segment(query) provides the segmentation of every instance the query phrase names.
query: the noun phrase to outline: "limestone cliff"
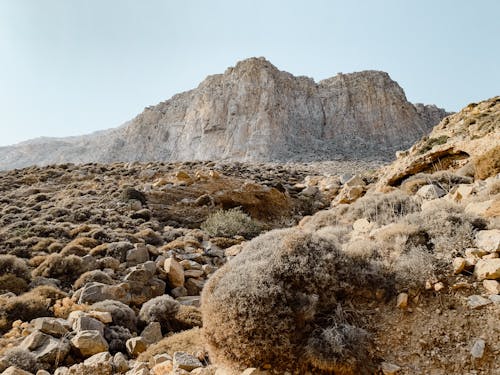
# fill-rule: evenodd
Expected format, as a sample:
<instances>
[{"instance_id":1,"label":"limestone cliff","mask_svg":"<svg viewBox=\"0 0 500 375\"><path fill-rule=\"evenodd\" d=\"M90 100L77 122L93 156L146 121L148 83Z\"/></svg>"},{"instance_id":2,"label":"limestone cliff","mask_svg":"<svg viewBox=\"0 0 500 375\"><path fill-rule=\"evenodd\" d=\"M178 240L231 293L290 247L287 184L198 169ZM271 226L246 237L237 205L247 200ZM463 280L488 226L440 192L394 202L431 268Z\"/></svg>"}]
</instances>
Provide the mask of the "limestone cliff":
<instances>
[{"instance_id":1,"label":"limestone cliff","mask_svg":"<svg viewBox=\"0 0 500 375\"><path fill-rule=\"evenodd\" d=\"M174 96L169 100L147 108L135 118L119 128L81 137L36 140L0 149L0 169L65 162L163 161L226 159L247 161L351 159L355 158L390 159L396 150L407 147L426 133L448 113L434 106L414 105L408 102L401 87L384 72L372 71L338 75L317 83L306 77L297 77L279 70L264 58L251 58L237 63L235 67L228 68L224 73L207 77L197 88Z\"/></svg>"}]
</instances>

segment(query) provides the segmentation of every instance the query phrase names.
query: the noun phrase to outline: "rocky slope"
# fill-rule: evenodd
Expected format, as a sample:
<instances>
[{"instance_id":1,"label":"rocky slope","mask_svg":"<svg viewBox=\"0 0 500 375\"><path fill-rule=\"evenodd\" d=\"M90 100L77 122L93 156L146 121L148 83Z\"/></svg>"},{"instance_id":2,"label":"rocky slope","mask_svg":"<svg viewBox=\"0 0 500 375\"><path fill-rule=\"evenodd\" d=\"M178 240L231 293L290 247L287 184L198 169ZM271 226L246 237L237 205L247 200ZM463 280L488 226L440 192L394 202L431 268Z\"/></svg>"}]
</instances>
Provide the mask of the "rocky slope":
<instances>
[{"instance_id":1,"label":"rocky slope","mask_svg":"<svg viewBox=\"0 0 500 375\"><path fill-rule=\"evenodd\" d=\"M279 70L264 58L251 58L240 62L223 73L207 77L197 88L174 96L165 102L147 108L133 120L119 128L83 137L36 140L13 146L0 148L0 169L17 168L34 164L42 165L65 162L81 163L89 162L139 161L228 160L252 161L323 160L348 158L391 159L395 150L408 147L427 132L448 113L434 106L414 105L408 102L401 87L384 72L370 71L339 75L316 83L308 77L297 77Z\"/></svg>"},{"instance_id":2,"label":"rocky slope","mask_svg":"<svg viewBox=\"0 0 500 375\"><path fill-rule=\"evenodd\" d=\"M440 374L499 375L500 343L500 167L498 153L499 97L469 106L443 122L391 165L375 172L361 171L370 164L354 164L357 176L347 176L346 163L292 165L222 162L71 164L0 172L0 373L7 375L85 375L126 375L194 374L202 375L345 374ZM439 150L455 149L461 157L434 161L435 168L418 169L422 155L432 160ZM232 214L216 226L199 224L221 208ZM235 227L234 206L239 208L261 223L245 220ZM325 175L326 168L336 172Z\"/></svg>"}]
</instances>

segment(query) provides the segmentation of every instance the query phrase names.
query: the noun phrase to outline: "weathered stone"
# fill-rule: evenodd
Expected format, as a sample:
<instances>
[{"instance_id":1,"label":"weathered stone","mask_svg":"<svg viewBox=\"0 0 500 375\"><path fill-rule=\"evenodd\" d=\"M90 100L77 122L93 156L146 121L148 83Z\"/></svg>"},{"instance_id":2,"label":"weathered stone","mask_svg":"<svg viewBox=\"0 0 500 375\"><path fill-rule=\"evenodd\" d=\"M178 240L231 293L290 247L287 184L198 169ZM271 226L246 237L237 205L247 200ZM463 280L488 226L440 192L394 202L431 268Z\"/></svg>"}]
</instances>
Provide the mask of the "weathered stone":
<instances>
[{"instance_id":1,"label":"weathered stone","mask_svg":"<svg viewBox=\"0 0 500 375\"><path fill-rule=\"evenodd\" d=\"M467 264L465 259L461 257L457 257L453 259L453 264L452 262L453 268L453 272L454 274L458 274L462 272L465 269L466 265Z\"/></svg>"},{"instance_id":2,"label":"weathered stone","mask_svg":"<svg viewBox=\"0 0 500 375\"><path fill-rule=\"evenodd\" d=\"M491 208L494 204L495 200L486 200L488 201L478 202L472 202L468 204L465 208L465 212L469 214L474 214L480 216L487 216L487 213Z\"/></svg>"},{"instance_id":3,"label":"weathered stone","mask_svg":"<svg viewBox=\"0 0 500 375\"><path fill-rule=\"evenodd\" d=\"M147 349L148 345L148 342L142 337L135 337L128 339L126 342L126 348L129 355L135 358L136 357Z\"/></svg>"},{"instance_id":4,"label":"weathered stone","mask_svg":"<svg viewBox=\"0 0 500 375\"><path fill-rule=\"evenodd\" d=\"M111 363L113 357L112 356L109 352L101 352L96 354L95 354L90 357L86 359L85 359L83 363L88 366L93 365L100 363Z\"/></svg>"},{"instance_id":5,"label":"weathered stone","mask_svg":"<svg viewBox=\"0 0 500 375\"><path fill-rule=\"evenodd\" d=\"M483 280L483 286L486 290L488 293L495 294L500 294L500 282L499 282L495 280Z\"/></svg>"},{"instance_id":6,"label":"weathered stone","mask_svg":"<svg viewBox=\"0 0 500 375\"><path fill-rule=\"evenodd\" d=\"M184 271L185 278L199 278L204 275L204 271L200 269L192 269Z\"/></svg>"},{"instance_id":7,"label":"weathered stone","mask_svg":"<svg viewBox=\"0 0 500 375\"><path fill-rule=\"evenodd\" d=\"M190 296L180 297L176 298L176 302L177 300L180 304L190 306L200 307L200 297L199 295L197 296Z\"/></svg>"},{"instance_id":8,"label":"weathered stone","mask_svg":"<svg viewBox=\"0 0 500 375\"><path fill-rule=\"evenodd\" d=\"M486 230L480 231L476 234L475 243L477 247L481 249L491 253L496 252L500 252L500 229L493 229L491 230Z\"/></svg>"},{"instance_id":9,"label":"weathered stone","mask_svg":"<svg viewBox=\"0 0 500 375\"><path fill-rule=\"evenodd\" d=\"M205 283L205 279L188 278L185 283L185 287L188 291L188 295L192 296L196 296L199 295Z\"/></svg>"},{"instance_id":10,"label":"weathered stone","mask_svg":"<svg viewBox=\"0 0 500 375\"><path fill-rule=\"evenodd\" d=\"M163 337L161 330L161 324L158 322L151 322L145 327L140 336L149 344L152 344L157 342L161 340Z\"/></svg>"},{"instance_id":11,"label":"weathered stone","mask_svg":"<svg viewBox=\"0 0 500 375\"><path fill-rule=\"evenodd\" d=\"M475 266L474 273L478 280L482 280L487 279L493 280L500 279L500 258L494 259L482 259L477 262Z\"/></svg>"},{"instance_id":12,"label":"weathered stone","mask_svg":"<svg viewBox=\"0 0 500 375\"><path fill-rule=\"evenodd\" d=\"M401 309L406 309L408 305L408 294L406 293L400 293L397 297L396 306Z\"/></svg>"},{"instance_id":13,"label":"weathered stone","mask_svg":"<svg viewBox=\"0 0 500 375\"><path fill-rule=\"evenodd\" d=\"M2 371L2 375L32 375L32 373L25 371L14 366L9 366L3 373Z\"/></svg>"},{"instance_id":14,"label":"weathered stone","mask_svg":"<svg viewBox=\"0 0 500 375\"><path fill-rule=\"evenodd\" d=\"M133 266L149 261L149 253L147 247L143 244L136 244L134 248L127 251L126 257L126 261L128 266Z\"/></svg>"},{"instance_id":15,"label":"weathered stone","mask_svg":"<svg viewBox=\"0 0 500 375\"><path fill-rule=\"evenodd\" d=\"M151 368L150 374L153 375L160 375L171 374L173 370L173 363L170 359L166 361L162 362L155 365Z\"/></svg>"},{"instance_id":16,"label":"weathered stone","mask_svg":"<svg viewBox=\"0 0 500 375\"><path fill-rule=\"evenodd\" d=\"M99 331L95 330L88 330L86 331L80 331L71 339L71 343L76 350L84 357L89 357L95 354L109 350L108 344L104 338Z\"/></svg>"},{"instance_id":17,"label":"weathered stone","mask_svg":"<svg viewBox=\"0 0 500 375\"><path fill-rule=\"evenodd\" d=\"M240 374L243 375L268 375L269 373L268 371L262 370L255 368L247 368Z\"/></svg>"},{"instance_id":18,"label":"weathered stone","mask_svg":"<svg viewBox=\"0 0 500 375\"><path fill-rule=\"evenodd\" d=\"M112 317L110 313L109 312L105 312L97 311L89 310L91 311L86 311L86 313L87 315L96 319L105 324L112 323Z\"/></svg>"},{"instance_id":19,"label":"weathered stone","mask_svg":"<svg viewBox=\"0 0 500 375\"><path fill-rule=\"evenodd\" d=\"M446 193L443 189L435 185L431 184L427 185L423 185L417 192L416 195L422 198L422 199L429 200L437 199L445 195Z\"/></svg>"},{"instance_id":20,"label":"weathered stone","mask_svg":"<svg viewBox=\"0 0 500 375\"><path fill-rule=\"evenodd\" d=\"M116 371L120 373L123 373L129 370L130 368L128 361L124 354L120 352L117 352L113 357L113 365Z\"/></svg>"},{"instance_id":21,"label":"weathered stone","mask_svg":"<svg viewBox=\"0 0 500 375\"><path fill-rule=\"evenodd\" d=\"M175 352L173 356L173 362L174 368L184 369L182 370L190 371L194 369L199 367L203 367L203 364L195 357L187 353L183 352Z\"/></svg>"},{"instance_id":22,"label":"weathered stone","mask_svg":"<svg viewBox=\"0 0 500 375\"><path fill-rule=\"evenodd\" d=\"M363 179L357 175L356 175L352 177L343 184L346 186L352 187L357 186L364 186L366 185Z\"/></svg>"},{"instance_id":23,"label":"weathered stone","mask_svg":"<svg viewBox=\"0 0 500 375\"><path fill-rule=\"evenodd\" d=\"M77 332L83 331L94 330L98 331L101 335L104 335L104 324L98 320L89 316L84 315L77 318L73 324L73 330Z\"/></svg>"},{"instance_id":24,"label":"weathered stone","mask_svg":"<svg viewBox=\"0 0 500 375\"><path fill-rule=\"evenodd\" d=\"M90 282L85 285L81 290L78 301L79 304L91 304L105 300L115 300L127 304L130 302L131 297L129 291L129 287L126 283L122 283L115 285L109 285L101 283L95 282Z\"/></svg>"},{"instance_id":25,"label":"weathered stone","mask_svg":"<svg viewBox=\"0 0 500 375\"><path fill-rule=\"evenodd\" d=\"M48 363L62 362L69 352L70 350L70 346L67 340L63 338L61 339L57 339L49 335L43 333L37 330L35 330L21 342L20 347L30 351L34 354L37 361Z\"/></svg>"},{"instance_id":26,"label":"weathered stone","mask_svg":"<svg viewBox=\"0 0 500 375\"><path fill-rule=\"evenodd\" d=\"M467 300L468 306L473 309L478 309L483 307L492 303L492 301L479 295L472 295L467 298Z\"/></svg>"},{"instance_id":27,"label":"weathered stone","mask_svg":"<svg viewBox=\"0 0 500 375\"><path fill-rule=\"evenodd\" d=\"M61 319L49 317L42 317L31 320L31 324L33 325L33 328L52 336L59 337L64 336L69 330L70 326L65 319Z\"/></svg>"},{"instance_id":28,"label":"weathered stone","mask_svg":"<svg viewBox=\"0 0 500 375\"><path fill-rule=\"evenodd\" d=\"M483 357L485 348L485 341L482 339L476 339L470 351L473 358L479 359Z\"/></svg>"},{"instance_id":29,"label":"weathered stone","mask_svg":"<svg viewBox=\"0 0 500 375\"><path fill-rule=\"evenodd\" d=\"M164 263L164 269L167 274L168 279L169 283L173 288L177 287L184 286L184 280L185 282L184 274L184 270L182 266L173 258L167 258Z\"/></svg>"},{"instance_id":30,"label":"weathered stone","mask_svg":"<svg viewBox=\"0 0 500 375\"><path fill-rule=\"evenodd\" d=\"M387 362L382 362L381 365L381 370L383 375L396 375L401 369L401 367L397 365Z\"/></svg>"}]
</instances>

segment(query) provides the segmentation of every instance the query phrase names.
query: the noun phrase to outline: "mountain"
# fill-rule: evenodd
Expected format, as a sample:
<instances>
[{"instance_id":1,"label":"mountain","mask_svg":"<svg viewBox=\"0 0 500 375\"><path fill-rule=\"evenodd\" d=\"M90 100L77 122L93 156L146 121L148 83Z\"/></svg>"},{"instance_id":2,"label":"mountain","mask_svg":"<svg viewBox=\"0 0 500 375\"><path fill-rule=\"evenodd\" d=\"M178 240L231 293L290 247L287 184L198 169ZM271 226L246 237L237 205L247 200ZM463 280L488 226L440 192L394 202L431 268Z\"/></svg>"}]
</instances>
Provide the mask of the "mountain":
<instances>
[{"instance_id":1,"label":"mountain","mask_svg":"<svg viewBox=\"0 0 500 375\"><path fill-rule=\"evenodd\" d=\"M390 159L396 150L406 148L429 131L448 113L433 105L412 104L408 102L401 87L384 72L366 71L349 74L340 74L317 83L310 78L296 76L279 70L264 58L249 58L238 63L221 74L209 76L195 89L175 95L169 100L147 108L135 118L118 128L79 137L53 139L45 138L0 148L0 169L18 168L34 164L42 165L67 162L159 161L208 160L219 159L249 161L297 161L337 159Z\"/></svg>"}]
</instances>

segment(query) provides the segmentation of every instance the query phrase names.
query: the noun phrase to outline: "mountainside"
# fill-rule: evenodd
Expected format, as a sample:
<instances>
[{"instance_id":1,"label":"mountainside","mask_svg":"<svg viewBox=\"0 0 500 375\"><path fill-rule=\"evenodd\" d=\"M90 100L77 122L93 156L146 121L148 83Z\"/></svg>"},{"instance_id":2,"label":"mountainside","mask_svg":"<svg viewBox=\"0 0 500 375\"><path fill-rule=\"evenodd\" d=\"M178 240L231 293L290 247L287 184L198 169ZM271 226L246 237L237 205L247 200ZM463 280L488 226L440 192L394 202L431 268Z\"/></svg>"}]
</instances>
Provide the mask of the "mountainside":
<instances>
[{"instance_id":1,"label":"mountainside","mask_svg":"<svg viewBox=\"0 0 500 375\"><path fill-rule=\"evenodd\" d=\"M17 168L33 164L41 165L64 162L163 161L206 160L218 159L252 161L317 160L350 158L383 159L391 158L395 150L408 147L428 131L449 113L439 108L420 104L414 105L408 102L401 87L384 72L370 71L339 75L316 83L308 77L297 77L279 70L263 58L251 58L238 63L221 74L207 77L197 88L174 96L169 100L147 108L134 119L118 128L81 137L36 140L12 146L0 148L0 169Z\"/></svg>"}]
</instances>

